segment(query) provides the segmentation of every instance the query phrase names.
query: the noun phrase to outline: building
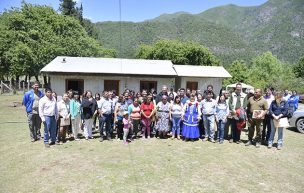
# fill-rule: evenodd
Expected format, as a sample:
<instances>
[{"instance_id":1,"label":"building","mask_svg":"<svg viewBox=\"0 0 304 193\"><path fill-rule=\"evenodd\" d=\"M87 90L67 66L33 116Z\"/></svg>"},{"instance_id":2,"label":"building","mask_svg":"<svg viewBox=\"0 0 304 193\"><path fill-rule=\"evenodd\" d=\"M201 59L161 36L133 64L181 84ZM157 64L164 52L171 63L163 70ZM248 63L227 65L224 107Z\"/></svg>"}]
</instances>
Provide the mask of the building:
<instances>
[{"instance_id":1,"label":"building","mask_svg":"<svg viewBox=\"0 0 304 193\"><path fill-rule=\"evenodd\" d=\"M160 92L162 85L166 85L170 88L174 88L176 89L181 87L199 90L205 90L208 84L212 84L216 93L222 88L222 80L232 76L222 67L201 66L179 65L173 65L171 61L167 60L155 60L133 59L104 58L82 57L76 57L58 56L41 70L41 72L50 78L50 85L53 90L59 94L63 93L70 89L77 90L81 93L86 90L90 90L94 93L103 91L104 90L115 90L119 93L123 93L126 88L136 91L153 88Z\"/></svg>"}]
</instances>

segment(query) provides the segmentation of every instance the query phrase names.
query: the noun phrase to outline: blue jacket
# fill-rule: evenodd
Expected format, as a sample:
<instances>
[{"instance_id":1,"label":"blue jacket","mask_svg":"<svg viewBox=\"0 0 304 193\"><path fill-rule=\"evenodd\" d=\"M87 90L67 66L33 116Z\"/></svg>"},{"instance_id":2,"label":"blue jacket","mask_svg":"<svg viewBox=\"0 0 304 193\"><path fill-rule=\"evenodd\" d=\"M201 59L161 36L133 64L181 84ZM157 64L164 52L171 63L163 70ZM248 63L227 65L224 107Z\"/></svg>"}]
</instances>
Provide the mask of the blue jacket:
<instances>
[{"instance_id":1,"label":"blue jacket","mask_svg":"<svg viewBox=\"0 0 304 193\"><path fill-rule=\"evenodd\" d=\"M27 92L26 92L23 98L22 104L26 107L26 111L27 113L31 113L32 112L32 108L34 100L34 92L35 91L31 90ZM38 95L40 99L45 95L39 90L38 91Z\"/></svg>"},{"instance_id":2,"label":"blue jacket","mask_svg":"<svg viewBox=\"0 0 304 193\"><path fill-rule=\"evenodd\" d=\"M276 117L277 116L281 114L284 116L282 117L287 117L288 109L288 102L287 102L284 100L282 100L280 104L279 103L279 106L275 100L273 101L272 102L270 106L269 111L272 116L273 113Z\"/></svg>"},{"instance_id":3,"label":"blue jacket","mask_svg":"<svg viewBox=\"0 0 304 193\"><path fill-rule=\"evenodd\" d=\"M292 106L294 111L296 111L298 109L299 97L300 96L293 95L289 97L288 102L290 106Z\"/></svg>"}]
</instances>

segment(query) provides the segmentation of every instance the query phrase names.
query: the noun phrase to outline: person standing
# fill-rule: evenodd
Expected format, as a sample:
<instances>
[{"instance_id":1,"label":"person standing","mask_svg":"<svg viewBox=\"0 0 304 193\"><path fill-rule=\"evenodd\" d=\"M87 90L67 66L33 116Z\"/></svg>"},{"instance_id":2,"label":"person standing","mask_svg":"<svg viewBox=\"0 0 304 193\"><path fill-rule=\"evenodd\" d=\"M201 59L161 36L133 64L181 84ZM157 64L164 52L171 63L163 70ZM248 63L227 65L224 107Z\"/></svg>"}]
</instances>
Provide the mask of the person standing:
<instances>
[{"instance_id":1,"label":"person standing","mask_svg":"<svg viewBox=\"0 0 304 193\"><path fill-rule=\"evenodd\" d=\"M201 116L201 109L200 109L197 101L195 101L195 94L190 94L190 99L183 107L183 125L182 134L185 139L185 141L188 141L190 138L193 142L194 139L199 138L200 134L198 126Z\"/></svg>"},{"instance_id":2,"label":"person standing","mask_svg":"<svg viewBox=\"0 0 304 193\"><path fill-rule=\"evenodd\" d=\"M270 113L272 117L271 122L271 132L268 143L268 147L269 149L272 148L274 137L276 130L278 131L278 140L277 149L279 150L282 148L283 144L283 128L288 126L287 114L288 110L288 102L283 99L283 95L280 93L276 93L275 98L275 99L271 104L269 110Z\"/></svg>"},{"instance_id":3,"label":"person standing","mask_svg":"<svg viewBox=\"0 0 304 193\"><path fill-rule=\"evenodd\" d=\"M123 122L124 112L126 112L128 107L127 103L123 95L120 95L118 98L118 102L116 104L114 112L114 123L116 124L117 134L117 139L123 140L123 130L124 124Z\"/></svg>"},{"instance_id":4,"label":"person standing","mask_svg":"<svg viewBox=\"0 0 304 193\"><path fill-rule=\"evenodd\" d=\"M286 101L288 101L291 95L291 93L290 95L288 90L285 90L284 93L283 99Z\"/></svg>"},{"instance_id":5,"label":"person standing","mask_svg":"<svg viewBox=\"0 0 304 193\"><path fill-rule=\"evenodd\" d=\"M268 142L271 130L271 116L269 112L268 110L263 121L262 139L262 141L263 143ZM274 99L273 92L274 88L266 88L266 93L264 97L264 98L267 102L269 108L270 106L270 105L275 98Z\"/></svg>"},{"instance_id":6,"label":"person standing","mask_svg":"<svg viewBox=\"0 0 304 193\"><path fill-rule=\"evenodd\" d=\"M218 130L217 137L219 143L222 144L224 140L224 132L225 126L227 122L227 118L229 114L229 108L226 102L225 96L223 95L219 95L219 97L216 108L216 117L217 126Z\"/></svg>"},{"instance_id":7,"label":"person standing","mask_svg":"<svg viewBox=\"0 0 304 193\"><path fill-rule=\"evenodd\" d=\"M185 89L183 88L181 88L179 89L180 99L183 106L189 99L186 95L185 93Z\"/></svg>"},{"instance_id":8,"label":"person standing","mask_svg":"<svg viewBox=\"0 0 304 193\"><path fill-rule=\"evenodd\" d=\"M105 91L103 97L101 104L100 102L98 107L99 117L99 125L100 137L99 141L102 142L104 137L104 126L105 128L107 140L111 141L111 133L110 135L111 129L112 111L112 104L109 98L109 92Z\"/></svg>"},{"instance_id":9,"label":"person standing","mask_svg":"<svg viewBox=\"0 0 304 193\"><path fill-rule=\"evenodd\" d=\"M145 139L147 133L147 138L150 139L151 127L152 119L154 111L154 105L152 101L151 103L151 98L149 98L145 96L144 98L143 96L143 101L141 105L140 104L141 114L141 121L143 128L142 126L143 133L143 137L141 138Z\"/></svg>"},{"instance_id":10,"label":"person standing","mask_svg":"<svg viewBox=\"0 0 304 193\"><path fill-rule=\"evenodd\" d=\"M248 137L248 141L245 145L247 146L252 145L253 141L254 133L255 130L256 132L256 147L259 148L261 144L261 141L262 133L260 128L263 121L264 117L267 113L268 109L268 104L267 102L262 95L262 90L260 89L256 89L254 93L254 96L250 97L248 101L248 120L250 124L249 132Z\"/></svg>"},{"instance_id":11,"label":"person standing","mask_svg":"<svg viewBox=\"0 0 304 193\"><path fill-rule=\"evenodd\" d=\"M75 94L73 99L70 102L70 110L72 126L73 136L74 134L74 138L77 142L79 140L78 135L79 132L81 127L81 105L80 96L77 94Z\"/></svg>"},{"instance_id":12,"label":"person standing","mask_svg":"<svg viewBox=\"0 0 304 193\"><path fill-rule=\"evenodd\" d=\"M93 117L97 112L97 104L96 100L92 97L92 92L90 91L86 91L84 94L84 96L81 104L82 112L82 117L84 120L84 135L86 140L91 139L93 139L92 133Z\"/></svg>"},{"instance_id":13,"label":"person standing","mask_svg":"<svg viewBox=\"0 0 304 193\"><path fill-rule=\"evenodd\" d=\"M168 130L169 130L169 120L170 104L167 100L167 96L165 95L162 96L162 101L161 101L157 104L156 111L157 122L156 125L156 129L158 132L158 138L162 138L160 137L166 138Z\"/></svg>"},{"instance_id":14,"label":"person standing","mask_svg":"<svg viewBox=\"0 0 304 193\"><path fill-rule=\"evenodd\" d=\"M39 102L39 115L44 125L44 143L46 148L50 147L50 145L54 145L56 140L56 122L58 119L58 112L56 99L52 96L52 90L48 88L46 89L45 90L45 96L40 99ZM51 138L51 142L49 145L49 136Z\"/></svg>"},{"instance_id":15,"label":"person standing","mask_svg":"<svg viewBox=\"0 0 304 193\"><path fill-rule=\"evenodd\" d=\"M134 98L133 104L132 104L128 106L128 110L129 118L132 124L131 128L132 128L131 132L132 136L132 139L136 139L138 134L140 125L141 115L140 116L141 111L140 107L138 103L138 99L136 98Z\"/></svg>"},{"instance_id":16,"label":"person standing","mask_svg":"<svg viewBox=\"0 0 304 193\"><path fill-rule=\"evenodd\" d=\"M163 85L162 88L161 92L157 95L155 101L156 101L156 105L157 104L162 101L162 98L164 95L167 96L167 99L166 99L169 103L170 101L168 98L168 89L166 85Z\"/></svg>"},{"instance_id":17,"label":"person standing","mask_svg":"<svg viewBox=\"0 0 304 193\"><path fill-rule=\"evenodd\" d=\"M230 112L231 114L231 129L232 139L230 139L230 143L235 142L238 144L240 143L241 128L237 126L237 122L238 124L240 122L240 118L237 114L237 111L246 111L247 103L247 96L246 94L242 92L242 85L241 83L237 83L236 86L235 91L232 93L230 98L229 99L229 104L228 102Z\"/></svg>"},{"instance_id":18,"label":"person standing","mask_svg":"<svg viewBox=\"0 0 304 193\"><path fill-rule=\"evenodd\" d=\"M39 109L38 111L39 105L39 101L44 95L39 89L39 82L37 81L36 80L32 86L32 90L29 91L25 93L22 104L26 107L26 109L28 121L30 133L31 142L35 142L36 140L40 140L41 136L40 130L41 128L41 119L39 115Z\"/></svg>"},{"instance_id":19,"label":"person standing","mask_svg":"<svg viewBox=\"0 0 304 193\"><path fill-rule=\"evenodd\" d=\"M215 119L216 111L216 101L212 98L213 94L210 90L206 93L206 97L202 102L202 108L203 120L205 131L205 138L202 140L207 142L208 138L211 142L215 143L214 136L215 133L214 128Z\"/></svg>"},{"instance_id":20,"label":"person standing","mask_svg":"<svg viewBox=\"0 0 304 193\"><path fill-rule=\"evenodd\" d=\"M292 94L289 98L287 102L288 102L289 106L290 106L294 109L292 109L292 113L296 111L298 109L299 97L297 94L298 93L294 90L292 93Z\"/></svg>"},{"instance_id":21,"label":"person standing","mask_svg":"<svg viewBox=\"0 0 304 193\"><path fill-rule=\"evenodd\" d=\"M177 134L177 139L180 140L180 123L183 116L183 106L180 100L180 97L178 96L176 96L173 103L170 108L170 119L172 122L172 139L176 138L175 137L175 134Z\"/></svg>"},{"instance_id":22,"label":"person standing","mask_svg":"<svg viewBox=\"0 0 304 193\"><path fill-rule=\"evenodd\" d=\"M66 134L68 129L70 125L70 109L69 98L67 93L64 93L61 101L58 102L57 105L60 121L60 126L57 139L58 139L59 144L65 143L66 141Z\"/></svg>"}]
</instances>

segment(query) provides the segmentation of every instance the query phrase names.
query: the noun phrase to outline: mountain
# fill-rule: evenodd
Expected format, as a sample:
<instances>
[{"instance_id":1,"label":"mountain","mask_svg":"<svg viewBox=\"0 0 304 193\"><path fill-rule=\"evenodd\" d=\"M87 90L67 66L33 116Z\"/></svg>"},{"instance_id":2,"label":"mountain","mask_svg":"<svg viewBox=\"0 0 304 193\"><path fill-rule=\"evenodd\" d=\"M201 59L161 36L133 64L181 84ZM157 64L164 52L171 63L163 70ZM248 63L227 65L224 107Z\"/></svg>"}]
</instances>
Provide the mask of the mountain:
<instances>
[{"instance_id":1,"label":"mountain","mask_svg":"<svg viewBox=\"0 0 304 193\"><path fill-rule=\"evenodd\" d=\"M99 22L95 24L98 34L98 38L102 45L109 48L115 48L118 53L118 57L133 58L136 50L140 44L150 44L160 39L178 39L184 41L192 41L197 42L207 47L217 56L221 59L223 65L229 64L236 59L242 59L248 61L253 57L262 52L269 51L276 55L280 60L292 63L297 62L300 57L304 55L304 0L270 0L262 5L251 7L241 7L234 5L230 5L222 6L210 9L198 14L191 14L184 12L180 12L173 14L164 14L154 19L136 23L130 22Z\"/></svg>"}]
</instances>

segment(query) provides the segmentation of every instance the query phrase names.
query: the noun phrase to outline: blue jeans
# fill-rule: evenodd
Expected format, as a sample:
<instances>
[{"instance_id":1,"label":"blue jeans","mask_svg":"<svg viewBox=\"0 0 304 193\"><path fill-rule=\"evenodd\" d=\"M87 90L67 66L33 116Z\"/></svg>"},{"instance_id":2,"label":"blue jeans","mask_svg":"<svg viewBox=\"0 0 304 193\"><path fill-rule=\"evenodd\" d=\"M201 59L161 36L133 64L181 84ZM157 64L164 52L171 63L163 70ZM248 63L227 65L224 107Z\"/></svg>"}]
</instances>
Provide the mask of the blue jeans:
<instances>
[{"instance_id":1,"label":"blue jeans","mask_svg":"<svg viewBox=\"0 0 304 193\"><path fill-rule=\"evenodd\" d=\"M99 116L99 125L100 137L103 137L104 136L103 131L104 125L105 127L106 135L109 139L111 137L110 133L111 129L111 125L112 115L110 114L103 114L103 116Z\"/></svg>"},{"instance_id":2,"label":"blue jeans","mask_svg":"<svg viewBox=\"0 0 304 193\"><path fill-rule=\"evenodd\" d=\"M224 139L224 131L226 123L227 122L222 121L224 120L219 120L217 124L218 131L217 134L217 138L219 141L223 141Z\"/></svg>"},{"instance_id":3,"label":"blue jeans","mask_svg":"<svg viewBox=\"0 0 304 193\"><path fill-rule=\"evenodd\" d=\"M44 142L46 145L49 141L49 134L50 132L51 142L55 142L56 140L56 121L55 116L45 116L44 129Z\"/></svg>"},{"instance_id":4,"label":"blue jeans","mask_svg":"<svg viewBox=\"0 0 304 193\"><path fill-rule=\"evenodd\" d=\"M214 115L203 115L203 119L205 131L205 138L214 139L214 125L215 119Z\"/></svg>"},{"instance_id":5,"label":"blue jeans","mask_svg":"<svg viewBox=\"0 0 304 193\"><path fill-rule=\"evenodd\" d=\"M270 138L269 136L268 144L272 145L274 140L274 136L276 131L276 126L275 128L272 118L271 120L271 129ZM283 144L283 127L278 127L278 145L282 146Z\"/></svg>"},{"instance_id":6,"label":"blue jeans","mask_svg":"<svg viewBox=\"0 0 304 193\"><path fill-rule=\"evenodd\" d=\"M180 127L181 117L172 117L172 136L175 136L176 131L178 136L179 134L180 136Z\"/></svg>"}]
</instances>

